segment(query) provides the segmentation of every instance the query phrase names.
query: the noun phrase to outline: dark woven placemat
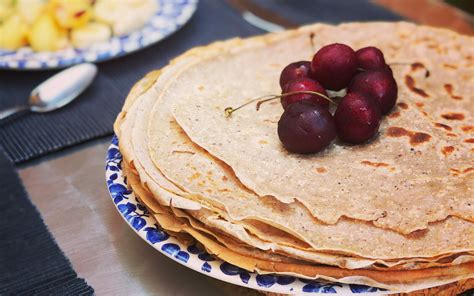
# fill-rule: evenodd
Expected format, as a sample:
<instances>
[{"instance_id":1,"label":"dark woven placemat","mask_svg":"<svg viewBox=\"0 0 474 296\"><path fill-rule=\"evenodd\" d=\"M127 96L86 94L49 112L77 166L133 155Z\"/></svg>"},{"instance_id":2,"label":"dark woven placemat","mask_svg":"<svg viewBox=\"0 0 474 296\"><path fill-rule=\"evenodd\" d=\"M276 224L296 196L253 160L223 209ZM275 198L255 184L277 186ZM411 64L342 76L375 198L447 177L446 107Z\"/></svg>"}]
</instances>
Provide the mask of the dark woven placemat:
<instances>
[{"instance_id":1,"label":"dark woven placemat","mask_svg":"<svg viewBox=\"0 0 474 296\"><path fill-rule=\"evenodd\" d=\"M87 285L83 279L78 278L70 263L58 247L42 220L39 213L30 201L12 164L0 148L0 288L0 295L93 295L93 289Z\"/></svg>"},{"instance_id":2,"label":"dark woven placemat","mask_svg":"<svg viewBox=\"0 0 474 296\"><path fill-rule=\"evenodd\" d=\"M185 27L167 39L151 47L125 57L100 64L98 77L91 87L73 103L60 110L46 114L28 114L0 123L0 143L12 161L19 163L70 146L111 133L113 121L120 110L124 99L132 85L148 72L163 66L171 59L188 49L198 45L203 45L215 40L239 36L243 37L262 33L264 32L245 22L238 13L221 0L201 0L195 15ZM343 1L315 0L281 1L256 0L260 5L273 10L299 24L321 21L336 23L337 22L357 20L394 20L400 18L366 0ZM26 102L29 92L36 85L55 73L55 71L33 72L0 71L0 109Z\"/></svg>"}]
</instances>

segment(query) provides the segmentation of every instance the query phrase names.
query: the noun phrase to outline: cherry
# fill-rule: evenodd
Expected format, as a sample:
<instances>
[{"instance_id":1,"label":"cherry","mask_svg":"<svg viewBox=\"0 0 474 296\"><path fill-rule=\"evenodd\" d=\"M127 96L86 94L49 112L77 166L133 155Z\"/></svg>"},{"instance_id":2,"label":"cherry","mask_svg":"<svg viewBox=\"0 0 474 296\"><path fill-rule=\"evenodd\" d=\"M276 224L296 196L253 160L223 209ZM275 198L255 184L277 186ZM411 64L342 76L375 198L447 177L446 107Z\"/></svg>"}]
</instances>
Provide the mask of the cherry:
<instances>
[{"instance_id":1,"label":"cherry","mask_svg":"<svg viewBox=\"0 0 474 296\"><path fill-rule=\"evenodd\" d=\"M288 65L282 70L280 77L280 85L282 90L283 90L286 84L290 81L299 78L306 77L310 77L310 71L311 63L308 61L298 61L300 62L295 62Z\"/></svg>"},{"instance_id":2,"label":"cherry","mask_svg":"<svg viewBox=\"0 0 474 296\"><path fill-rule=\"evenodd\" d=\"M375 47L369 46L370 47L365 47L358 50L356 52L357 61L359 69L367 70L372 69L382 69L386 67L385 59L382 51Z\"/></svg>"},{"instance_id":3,"label":"cherry","mask_svg":"<svg viewBox=\"0 0 474 296\"><path fill-rule=\"evenodd\" d=\"M381 113L378 105L376 101L366 94L349 92L339 103L335 113L334 118L338 136L342 141L354 144L362 143L370 139L377 133L381 120Z\"/></svg>"},{"instance_id":4,"label":"cherry","mask_svg":"<svg viewBox=\"0 0 474 296\"><path fill-rule=\"evenodd\" d=\"M382 70L387 71L393 78L393 73L392 68L388 65L386 65L382 68L378 70Z\"/></svg>"},{"instance_id":5,"label":"cherry","mask_svg":"<svg viewBox=\"0 0 474 296\"><path fill-rule=\"evenodd\" d=\"M336 136L336 129L333 118L329 109L303 101L290 104L282 115L278 123L278 135L284 147L290 152L306 154L319 152L328 146Z\"/></svg>"},{"instance_id":6,"label":"cherry","mask_svg":"<svg viewBox=\"0 0 474 296\"><path fill-rule=\"evenodd\" d=\"M315 79L319 81L326 89L337 91L347 87L357 70L357 58L354 50L350 47L343 44L335 43L323 47L313 57L311 65L311 70Z\"/></svg>"},{"instance_id":7,"label":"cherry","mask_svg":"<svg viewBox=\"0 0 474 296\"><path fill-rule=\"evenodd\" d=\"M348 92L355 92L366 93L377 101L380 107L382 114L387 114L396 103L398 92L397 84L391 72L385 70L370 70L359 73L354 78L348 88Z\"/></svg>"},{"instance_id":8,"label":"cherry","mask_svg":"<svg viewBox=\"0 0 474 296\"><path fill-rule=\"evenodd\" d=\"M311 91L320 93L327 96L325 89L321 86L319 82L309 78L298 78L287 83L282 93L284 94L301 91ZM321 106L327 108L329 107L329 101L321 96L314 94L307 94L302 93L298 94L294 94L286 96L281 97L281 103L284 109L288 109L286 108L293 103L300 101L307 101Z\"/></svg>"}]
</instances>

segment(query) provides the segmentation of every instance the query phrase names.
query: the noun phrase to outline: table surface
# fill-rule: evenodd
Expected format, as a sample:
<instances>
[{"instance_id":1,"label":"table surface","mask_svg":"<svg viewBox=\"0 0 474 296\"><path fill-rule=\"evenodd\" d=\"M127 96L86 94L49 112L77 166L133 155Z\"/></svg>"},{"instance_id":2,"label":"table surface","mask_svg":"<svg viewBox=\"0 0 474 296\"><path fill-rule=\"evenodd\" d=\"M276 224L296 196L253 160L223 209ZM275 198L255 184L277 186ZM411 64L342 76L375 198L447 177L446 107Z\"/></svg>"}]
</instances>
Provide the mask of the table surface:
<instances>
[{"instance_id":1,"label":"table surface","mask_svg":"<svg viewBox=\"0 0 474 296\"><path fill-rule=\"evenodd\" d=\"M193 271L170 259L153 248L144 241L123 221L112 202L106 188L105 179L105 156L110 139L103 139L62 152L20 169L19 173L32 200L39 210L47 226L59 245L71 262L76 272L94 288L97 295L249 295L261 295L255 291L225 283Z\"/></svg>"}]
</instances>

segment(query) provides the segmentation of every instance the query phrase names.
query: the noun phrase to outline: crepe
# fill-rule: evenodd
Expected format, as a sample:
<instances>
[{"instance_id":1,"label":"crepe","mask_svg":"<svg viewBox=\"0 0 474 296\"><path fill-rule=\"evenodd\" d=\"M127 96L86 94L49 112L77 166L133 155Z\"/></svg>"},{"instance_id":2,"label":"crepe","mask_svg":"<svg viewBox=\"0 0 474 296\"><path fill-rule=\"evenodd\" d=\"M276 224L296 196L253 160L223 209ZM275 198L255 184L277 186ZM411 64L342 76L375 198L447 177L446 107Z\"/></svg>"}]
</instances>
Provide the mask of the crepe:
<instances>
[{"instance_id":1,"label":"crepe","mask_svg":"<svg viewBox=\"0 0 474 296\"><path fill-rule=\"evenodd\" d=\"M473 125L474 66L472 62L474 51L474 38L439 29L435 29L406 23L360 23L335 26L315 26L276 35L263 40L251 39L214 59L195 64L176 78L164 96L163 101L174 100L174 118L192 141L231 167L241 183L260 196L272 196L285 203L297 200L304 204L317 220L333 225L343 217L369 221L380 227L392 229L405 234L428 228L428 224L454 216L470 222L474 221L474 166L471 135L464 131ZM242 109L227 118L222 111L227 107L240 105L255 97L279 93L278 77L281 69L292 61L310 59L312 52L308 42L310 33L314 33L316 50L324 45L341 41L355 48L371 45L381 48L389 62L403 62L416 63L431 71L429 78L418 68L394 66L394 74L399 86L399 105L382 123L379 136L368 144L352 146L337 142L321 153L307 156L290 153L282 146L276 134L278 119L282 112L281 104L268 104L257 111L253 108ZM161 126L157 123L150 126L151 139ZM151 149L158 144L154 140Z\"/></svg>"},{"instance_id":2,"label":"crepe","mask_svg":"<svg viewBox=\"0 0 474 296\"><path fill-rule=\"evenodd\" d=\"M195 154L190 154L184 153L186 154L181 155L181 153L176 153L170 152L166 157L169 164L177 164L171 166L175 168L179 168L183 169L186 165L180 165L180 162L174 159L175 155L180 155L181 157L190 156L193 158L197 157L196 152L192 152ZM174 145L170 144L175 141L175 139L166 127L161 130L166 131L166 139L162 140L162 145L159 147L170 148ZM318 237L319 234L321 234L321 231L315 231L311 224L313 223L306 213L310 223L309 225L302 225L300 231L304 231L304 227L307 227L307 231L312 232L313 237ZM258 203L258 199L253 196L256 201L239 201L239 204L235 206L246 207L251 207L253 202ZM279 218L285 220L285 217L288 221L292 221L293 219L290 213L286 213L286 211L281 213ZM360 236L360 239L356 237L356 241L360 241L360 244L364 246L365 245L364 239L368 236L363 231ZM433 240L433 237L428 236L425 240L419 241L420 245L424 245ZM270 212L275 210L271 205L266 207L266 211L271 214ZM144 96L141 101L146 102L148 98L153 98L153 96ZM194 175L196 175L196 171L192 171L192 172L188 174L189 178ZM326 233L322 233L325 235L332 231L330 228L326 229ZM186 151L186 149L179 149L183 147L177 147L178 151ZM136 126L139 131L143 129L140 125ZM300 205L300 210L304 215L304 209ZM394 242L388 242L393 249ZM161 113L158 118L166 118ZM195 178L198 184L201 182L199 178ZM146 118L146 111L144 115L140 118L142 119ZM404 248L404 243L407 243L402 241L401 248ZM344 230L345 226L343 223L340 227ZM226 178L233 178L229 173ZM336 248L328 247L327 249L334 250ZM343 258L338 258L338 261L341 262ZM299 245L297 247L301 248L305 246ZM379 231L378 235L384 232L383 231ZM233 206L232 200L228 200ZM368 263L368 261L364 261L364 265ZM459 238L466 238L461 235ZM289 223L287 227L292 227ZM329 262L324 262L318 261L321 263L327 263ZM401 257L409 257L407 256L398 256ZM326 236L322 236L319 238L323 238ZM264 245L260 244L259 246L261 247ZM205 193L206 188L203 188ZM257 229L253 228L254 232ZM398 235L399 238L403 236ZM356 265L349 265L352 266L358 266ZM293 218L297 220L297 217ZM370 262L374 264L374 261ZM246 226L249 227L248 223ZM146 107L142 109L147 109ZM341 231L344 233L346 231ZM166 122L166 120L163 121ZM267 240L268 242L268 237Z\"/></svg>"},{"instance_id":3,"label":"crepe","mask_svg":"<svg viewBox=\"0 0 474 296\"><path fill-rule=\"evenodd\" d=\"M174 61L164 69L151 73L132 90L114 127L120 139L119 145L129 172L129 178L136 176L134 190L140 192L140 198L156 215L159 223L170 223L167 229L174 233L189 233L219 257L243 268L263 272L276 271L258 267L256 265L271 266L251 260L274 260L305 267L283 266L278 272L314 277L327 276L318 269L308 276L308 267L316 267L315 263L336 266L330 268L343 268L343 273L351 269L356 269L347 280L336 277L331 279L343 282L372 284L381 287L388 287L386 279L366 275L364 270L392 272L425 269L427 276L420 281L407 279L399 286L388 283L391 289L405 291L442 284L472 277L472 269L455 269L473 260L473 227L469 219L450 216L424 226L424 230L405 235L399 228L388 230L375 223L359 219L342 217L334 224L315 219L305 205L297 201L287 204L272 196L259 196L242 184L235 174L233 168L209 153L190 139L173 117L171 107L186 103L187 97L175 92L177 84L183 84L192 93L200 93L208 86L181 78L198 68L218 60L225 63L232 54L241 55L241 51L254 50L254 46L264 43L273 49L272 43L314 30L323 32L334 27L318 25L289 33L259 37L244 41L236 39L192 50ZM442 280L429 272L435 267L447 268ZM172 221L185 221L182 227L173 226ZM241 250L235 255L229 255L228 250ZM243 260L241 256L249 256L254 259ZM353 275L362 275L362 280ZM400 27L412 25L396 24Z\"/></svg>"},{"instance_id":4,"label":"crepe","mask_svg":"<svg viewBox=\"0 0 474 296\"><path fill-rule=\"evenodd\" d=\"M242 226L233 224L219 217L214 213L208 210L202 210L198 211L189 211L187 214L204 224L226 233L240 241L263 250L270 250L277 253L288 255L298 259L305 260L316 263L321 263L339 266L349 268L358 268L374 266L377 261L360 258L353 258L341 255L328 254L290 247L296 244L294 240L286 234L271 227L262 223L254 222L245 223L246 228L251 230L254 233L258 233L257 237L247 233ZM435 261L431 262L413 263L413 261L424 261L420 259L408 260L403 260L395 262L379 262L392 267L392 269L411 269L423 267L443 266L452 265L454 260L457 263L473 261L472 256L465 254L461 254L455 258L438 258L439 262ZM161 212L162 208L150 194L140 187L137 180L139 178L133 174L127 174L129 182L145 204L149 207L152 212L157 213ZM124 165L124 170L129 170L126 161ZM283 243L283 245L277 245L276 242ZM267 241L258 238L263 237ZM380 266L375 268L381 268Z\"/></svg>"},{"instance_id":5,"label":"crepe","mask_svg":"<svg viewBox=\"0 0 474 296\"><path fill-rule=\"evenodd\" d=\"M448 218L446 223L434 223L433 228L413 243L402 235L377 229L366 223L357 222L356 224L344 219L336 225L332 226L319 225L313 222L303 207L297 203L283 205L270 198L258 198L240 186L238 181L232 174L229 168L216 162L201 149L190 142L170 117L167 107L169 103L176 102L176 97L167 101L152 98L156 100L152 118L163 118L150 126L151 150L156 165L168 178L193 195L199 195L207 200L211 199L221 207L227 204L227 210L234 219L239 220L246 218L257 218L273 224L278 223L277 227L286 230L320 250L338 250L369 258L379 258L432 257L440 255L441 250L450 253L465 251L472 251L473 228L471 223L455 218ZM383 240L373 244L366 244L367 237ZM174 89L164 89L160 96L174 93ZM446 240L440 239L447 233L453 236L454 240ZM437 248L433 241L440 243L437 250L429 250L427 246ZM145 127L139 124L136 129L141 132ZM418 245L418 250L414 251L409 248ZM333 241L328 241L326 237L334 237ZM453 244L450 248L442 243ZM148 105L141 110L149 110ZM318 231L314 228L318 226L322 226ZM206 173L212 171L212 177ZM181 73L188 73L187 69ZM186 180L185 184L179 180ZM219 188L225 184L226 188ZM223 183L222 179L228 180ZM346 249L341 248L342 244Z\"/></svg>"},{"instance_id":6,"label":"crepe","mask_svg":"<svg viewBox=\"0 0 474 296\"><path fill-rule=\"evenodd\" d=\"M207 229L179 210L174 210L181 213L177 215L172 210L164 208L157 204L150 206L147 202L154 202L145 196L150 194L140 187L138 177L129 172L126 164L124 170L135 193L148 207L158 209L154 216L163 228L172 233L184 232L189 234L204 246L207 251L230 263L250 271L257 271L263 274L268 273L275 273L290 274L311 279L321 279L345 283L369 285L396 291L413 291L467 279L474 269L474 263L459 265L455 268L433 268L411 271L391 271L351 270L334 268L318 265L312 265L269 253L264 253L244 247ZM472 282L465 288L474 286Z\"/></svg>"}]
</instances>

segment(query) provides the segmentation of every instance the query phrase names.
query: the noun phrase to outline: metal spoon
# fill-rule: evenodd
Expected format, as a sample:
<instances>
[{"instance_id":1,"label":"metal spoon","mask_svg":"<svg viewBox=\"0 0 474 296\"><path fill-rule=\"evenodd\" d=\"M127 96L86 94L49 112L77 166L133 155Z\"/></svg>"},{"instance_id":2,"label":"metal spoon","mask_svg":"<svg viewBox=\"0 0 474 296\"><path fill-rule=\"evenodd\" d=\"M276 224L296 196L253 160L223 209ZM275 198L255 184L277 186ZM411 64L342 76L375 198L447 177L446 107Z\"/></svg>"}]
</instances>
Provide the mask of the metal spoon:
<instances>
[{"instance_id":1,"label":"metal spoon","mask_svg":"<svg viewBox=\"0 0 474 296\"><path fill-rule=\"evenodd\" d=\"M97 68L94 64L84 63L69 68L58 73L45 81L38 86L31 92L28 104L29 105L13 107L0 112L0 120L8 117L20 111L29 110L33 112L47 112L55 110L64 106L72 101L90 85L94 78L97 72Z\"/></svg>"}]
</instances>

